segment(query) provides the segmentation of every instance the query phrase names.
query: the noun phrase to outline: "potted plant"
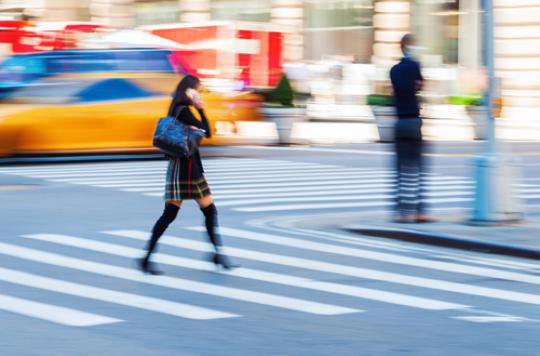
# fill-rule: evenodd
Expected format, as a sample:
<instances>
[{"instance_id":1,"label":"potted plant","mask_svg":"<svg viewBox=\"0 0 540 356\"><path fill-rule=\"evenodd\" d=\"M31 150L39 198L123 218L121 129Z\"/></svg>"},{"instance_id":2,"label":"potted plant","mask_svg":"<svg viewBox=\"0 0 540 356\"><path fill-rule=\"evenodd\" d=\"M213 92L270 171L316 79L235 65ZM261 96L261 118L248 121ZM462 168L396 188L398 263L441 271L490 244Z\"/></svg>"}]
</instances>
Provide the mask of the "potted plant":
<instances>
[{"instance_id":1,"label":"potted plant","mask_svg":"<svg viewBox=\"0 0 540 356\"><path fill-rule=\"evenodd\" d=\"M385 94L372 94L367 96L367 103L371 108L377 127L379 135L379 142L394 142L394 126L397 119L394 103L393 96Z\"/></svg>"},{"instance_id":2,"label":"potted plant","mask_svg":"<svg viewBox=\"0 0 540 356\"><path fill-rule=\"evenodd\" d=\"M275 88L270 91L265 93L261 93L264 99L263 105L261 107L261 111L266 120L275 123L280 144L290 144L294 143L292 139L292 132L294 123L307 120L305 107L294 106L294 92L287 76L284 74Z\"/></svg>"},{"instance_id":3,"label":"potted plant","mask_svg":"<svg viewBox=\"0 0 540 356\"><path fill-rule=\"evenodd\" d=\"M483 105L483 101L481 95L464 95L462 96L452 96L448 98L449 104L454 105L459 105L464 106L466 112L473 126L474 132L474 138L477 140L483 140L487 139L486 111L485 107Z\"/></svg>"}]
</instances>

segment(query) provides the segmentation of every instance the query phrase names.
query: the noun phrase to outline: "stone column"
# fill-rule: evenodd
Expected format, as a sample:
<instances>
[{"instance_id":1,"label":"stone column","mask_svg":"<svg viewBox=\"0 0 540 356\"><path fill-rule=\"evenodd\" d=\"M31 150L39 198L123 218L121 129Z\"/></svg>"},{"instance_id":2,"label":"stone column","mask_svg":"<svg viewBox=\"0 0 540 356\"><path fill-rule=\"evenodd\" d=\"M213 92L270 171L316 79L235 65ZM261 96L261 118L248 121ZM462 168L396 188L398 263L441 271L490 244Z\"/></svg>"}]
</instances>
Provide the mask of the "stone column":
<instances>
[{"instance_id":1,"label":"stone column","mask_svg":"<svg viewBox=\"0 0 540 356\"><path fill-rule=\"evenodd\" d=\"M482 35L482 20L480 14L480 0L468 0L466 1L460 1L459 28L459 54L459 65L469 70L476 70L482 63L482 43L481 39Z\"/></svg>"},{"instance_id":2,"label":"stone column","mask_svg":"<svg viewBox=\"0 0 540 356\"><path fill-rule=\"evenodd\" d=\"M379 0L374 2L374 15L373 19L374 33L373 63L380 67L387 68L396 62L402 55L400 47L400 41L403 35L410 31L410 14L411 10L409 1L397 0Z\"/></svg>"},{"instance_id":3,"label":"stone column","mask_svg":"<svg viewBox=\"0 0 540 356\"><path fill-rule=\"evenodd\" d=\"M516 107L531 107L540 108L540 0L494 0L495 10L495 27L494 31L495 43L495 57L496 75L502 78L502 93L505 106Z\"/></svg>"},{"instance_id":4,"label":"stone column","mask_svg":"<svg viewBox=\"0 0 540 356\"><path fill-rule=\"evenodd\" d=\"M130 28L134 26L135 20L134 0L90 0L90 6L91 20L109 26L119 28Z\"/></svg>"},{"instance_id":5,"label":"stone column","mask_svg":"<svg viewBox=\"0 0 540 356\"><path fill-rule=\"evenodd\" d=\"M194 22L202 22L211 20L211 0L179 0L179 4L181 12L180 19L181 22L187 22L189 23Z\"/></svg>"},{"instance_id":6,"label":"stone column","mask_svg":"<svg viewBox=\"0 0 540 356\"><path fill-rule=\"evenodd\" d=\"M38 18L43 21L85 21L89 20L88 4L88 0L73 1L71 0L45 0L39 1L27 0L24 5L25 7L24 13Z\"/></svg>"},{"instance_id":7,"label":"stone column","mask_svg":"<svg viewBox=\"0 0 540 356\"><path fill-rule=\"evenodd\" d=\"M272 0L271 18L271 22L277 25L285 31L283 47L283 59L285 63L297 61L304 59L304 5L302 0Z\"/></svg>"}]
</instances>

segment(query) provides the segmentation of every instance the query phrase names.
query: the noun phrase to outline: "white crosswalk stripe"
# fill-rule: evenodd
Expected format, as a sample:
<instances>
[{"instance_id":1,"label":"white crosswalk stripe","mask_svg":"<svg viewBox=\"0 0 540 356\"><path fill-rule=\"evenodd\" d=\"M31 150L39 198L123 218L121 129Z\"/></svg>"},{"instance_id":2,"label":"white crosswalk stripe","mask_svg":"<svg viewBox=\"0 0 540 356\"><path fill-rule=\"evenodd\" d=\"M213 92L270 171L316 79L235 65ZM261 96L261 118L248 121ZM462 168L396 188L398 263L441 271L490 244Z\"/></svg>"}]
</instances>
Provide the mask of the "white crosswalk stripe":
<instances>
[{"instance_id":1,"label":"white crosswalk stripe","mask_svg":"<svg viewBox=\"0 0 540 356\"><path fill-rule=\"evenodd\" d=\"M392 283L465 294L510 301L540 305L540 295L516 292L452 282L442 280L411 276L407 275L351 266L263 252L252 250L227 247L225 253L235 257L291 267L335 274L352 277L376 280ZM301 248L306 244L306 249L316 250L322 252L331 252L332 250L342 252L355 250L356 249L342 250L337 246L322 244L310 246L309 241L304 240L280 237L287 240L279 241L279 236L275 244L291 247ZM204 248L195 241L165 235L162 243L177 247L197 250ZM494 273L498 272L502 276L512 280L521 280L536 284L538 277L511 273L507 275L502 271L493 270ZM471 267L471 269L450 264L455 268L449 271L456 273L467 273L474 275L492 270ZM108 233L126 237L141 237L147 235L143 232L137 231L109 231ZM428 260L417 260L411 259L410 263L432 269L438 267L447 269L445 265L439 266ZM249 238L259 242L270 243L274 242L261 237L259 233L251 232ZM363 254L356 257L375 258L375 255L364 254L359 250ZM228 235L231 230L224 229L223 234ZM329 251L322 247L328 245ZM350 252L349 257L357 254ZM287 241L291 243L282 242Z\"/></svg>"},{"instance_id":2,"label":"white crosswalk stripe","mask_svg":"<svg viewBox=\"0 0 540 356\"><path fill-rule=\"evenodd\" d=\"M540 285L540 276L535 276L480 267L476 267L460 264L427 260L394 254L377 252L363 249L337 246L330 244L297 239L273 234L259 233L235 228L223 227L220 230L223 235L237 238L251 240L271 244L327 253L386 262L391 263L433 269L449 272L466 274L484 277L489 277ZM197 227L192 230L201 230L201 228Z\"/></svg>"},{"instance_id":3,"label":"white crosswalk stripe","mask_svg":"<svg viewBox=\"0 0 540 356\"><path fill-rule=\"evenodd\" d=\"M88 286L78 283L68 282L4 268L0 268L0 281L2 281L50 291L103 301L166 314L185 318L201 320L234 317L237 315L175 302L123 292Z\"/></svg>"},{"instance_id":4,"label":"white crosswalk stripe","mask_svg":"<svg viewBox=\"0 0 540 356\"><path fill-rule=\"evenodd\" d=\"M84 283L85 277L68 282L67 277L76 278L77 273L84 273L166 289L183 291L189 294L201 294L220 299L227 299L324 317L367 312L365 300L402 307L444 313L450 318L467 322L482 323L535 321L525 317L486 311L478 303L485 299L540 306L540 295L452 281L444 278L430 278L411 274L390 272L386 268L376 269L355 267L351 262L355 259L377 261L388 266L406 266L447 273L447 278L454 275L464 275L493 278L529 285L540 285L540 276L525 273L536 264L485 258L489 266L478 266L473 261L445 262L409 256L401 252L380 252L370 249L312 241L285 234L273 234L244 229L224 227L220 230L224 236L230 237L229 242L250 241L253 248L226 247L224 252L232 257L246 261L245 266L225 273L228 278L216 285L190 279L167 276L146 276L133 269L120 266L140 256L143 250L128 245L130 240L142 243L148 239L148 232L136 230L112 230L99 233L102 238L114 238L114 242L94 238L52 233L42 233L21 235L27 243L22 246L0 242L0 255L32 262L33 264L57 266L70 272L62 278L0 266L0 286L4 283L137 309L188 319L203 320L224 319L243 316L234 310L234 305L229 305L227 311L142 295L128 291L99 287ZM124 320L102 315L100 311L66 308L43 301L31 300L0 294L0 310L70 326L92 326L120 322ZM210 252L212 247L206 242L175 236L166 235L160 241L161 245L181 248L174 254L158 253L153 257L157 263L200 272L216 272L213 263L181 256L183 251ZM322 276L315 279L302 276L306 270L331 275L346 276L350 282L332 281ZM111 260L111 265L74 256L87 256L89 252L101 254ZM355 285L354 279L379 281L384 284L374 288ZM454 294L480 297L471 304L455 302ZM404 293L386 290L385 285L416 287ZM431 289L446 293L448 299L440 294L436 298L422 295ZM267 285L283 286L279 294L265 292ZM328 302L332 294L350 299L336 304ZM335 263L331 256L345 256L349 258L347 263ZM305 251L317 253L322 257L317 259L302 257ZM263 252L267 246L277 247L285 253ZM264 268L252 268L249 261L266 264ZM36 242L42 249L46 243L47 252L27 245ZM49 252L56 246L62 246L64 253ZM308 298L298 298L298 291L307 291ZM242 287L243 281L254 281L259 284ZM280 267L286 267L286 273L274 271ZM311 295L308 291L315 291L323 294ZM289 292L296 292L294 297L288 296ZM66 256L66 247L72 251ZM507 266L519 268L508 270Z\"/></svg>"},{"instance_id":5,"label":"white crosswalk stripe","mask_svg":"<svg viewBox=\"0 0 540 356\"><path fill-rule=\"evenodd\" d=\"M256 280L321 291L383 301L394 304L404 305L424 309L436 310L459 309L466 308L466 306L457 304L410 296L397 293L391 293L335 283L323 282L281 274L246 268L242 268L228 273L233 276ZM47 235L30 235L29 238L61 244L124 257L137 257L141 251L131 248L125 247L119 245L88 240L70 236L49 234ZM215 269L210 263L163 254L158 254L155 258L156 262L193 269L211 271ZM140 232L114 232L110 235L125 237L134 237L140 240L145 240L147 234ZM208 245L201 242L192 242L198 251L210 251Z\"/></svg>"},{"instance_id":6,"label":"white crosswalk stripe","mask_svg":"<svg viewBox=\"0 0 540 356\"><path fill-rule=\"evenodd\" d=\"M121 320L100 315L81 311L73 309L29 300L10 296L4 294L0 294L0 310L6 311L34 318L52 322L68 326L84 327L115 323L121 322Z\"/></svg>"},{"instance_id":7,"label":"white crosswalk stripe","mask_svg":"<svg viewBox=\"0 0 540 356\"><path fill-rule=\"evenodd\" d=\"M360 312L356 309L343 307L266 293L221 286L200 282L166 276L155 276L150 279L135 270L81 259L37 250L4 243L0 243L0 254L21 258L26 260L58 266L91 273L158 286L210 295L253 303L320 315L337 315Z\"/></svg>"},{"instance_id":8,"label":"white crosswalk stripe","mask_svg":"<svg viewBox=\"0 0 540 356\"><path fill-rule=\"evenodd\" d=\"M205 160L206 175L217 202L220 206L247 213L254 213L304 210L308 211L321 210L385 207L392 205L394 172L385 168L355 168L324 164L278 160L235 158ZM53 182L83 185L99 188L115 189L124 192L137 193L152 197L162 197L167 163L163 161L61 165L47 165L36 167L12 167L0 168L0 173L47 180ZM426 198L428 203L445 206L449 205L458 206L468 205L473 198L474 192L474 182L469 177L428 174L426 178ZM526 184L515 184L515 190L519 197L533 202L540 198L540 186L529 179L525 179Z\"/></svg>"}]
</instances>

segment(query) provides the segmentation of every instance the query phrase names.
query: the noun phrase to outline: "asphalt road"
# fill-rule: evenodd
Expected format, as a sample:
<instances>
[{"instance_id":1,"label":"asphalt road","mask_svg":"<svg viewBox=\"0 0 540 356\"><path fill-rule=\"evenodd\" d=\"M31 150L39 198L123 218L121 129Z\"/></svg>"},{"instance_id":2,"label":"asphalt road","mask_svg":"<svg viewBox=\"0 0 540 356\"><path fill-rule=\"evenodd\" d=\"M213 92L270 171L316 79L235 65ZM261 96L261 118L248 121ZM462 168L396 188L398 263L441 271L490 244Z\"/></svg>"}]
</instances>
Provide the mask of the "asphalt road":
<instances>
[{"instance_id":1,"label":"asphalt road","mask_svg":"<svg viewBox=\"0 0 540 356\"><path fill-rule=\"evenodd\" d=\"M205 168L219 210L221 230L229 255L243 267L232 272L218 271L207 261L209 246L201 229L202 215L192 201L183 205L180 216L161 241L156 260L167 274L163 276L145 276L134 268L134 259L140 256L150 228L162 210L162 188L166 161L150 160L0 166L0 288L0 355L477 355L537 355L540 344L540 264L536 261L426 246L348 234L338 226L377 212L384 214L391 202L391 146L373 144L318 147L249 147L206 150ZM430 196L433 212L467 212L472 200L472 158L480 148L479 143L450 143L433 145L430 157ZM540 209L539 146L535 144L512 144L508 149L522 161L523 175L518 186L528 210Z\"/></svg>"}]
</instances>

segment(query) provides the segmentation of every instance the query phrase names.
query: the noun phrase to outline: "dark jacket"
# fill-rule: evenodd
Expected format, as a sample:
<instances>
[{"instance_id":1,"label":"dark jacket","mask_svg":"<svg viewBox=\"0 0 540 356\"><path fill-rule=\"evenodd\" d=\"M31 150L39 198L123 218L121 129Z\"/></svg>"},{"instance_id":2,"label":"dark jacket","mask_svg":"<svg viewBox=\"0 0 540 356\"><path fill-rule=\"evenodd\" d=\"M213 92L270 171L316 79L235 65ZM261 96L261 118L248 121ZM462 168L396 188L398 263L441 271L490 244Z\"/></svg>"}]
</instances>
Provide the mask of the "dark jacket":
<instances>
[{"instance_id":1,"label":"dark jacket","mask_svg":"<svg viewBox=\"0 0 540 356\"><path fill-rule=\"evenodd\" d=\"M393 87L396 110L398 118L418 118L420 115L420 107L417 95L417 91L421 88L418 84L422 82L423 78L421 72L420 64L413 59L405 56L399 63L392 67L390 73L390 77Z\"/></svg>"},{"instance_id":2,"label":"dark jacket","mask_svg":"<svg viewBox=\"0 0 540 356\"><path fill-rule=\"evenodd\" d=\"M185 124L197 127L206 131L206 137L209 138L211 137L211 129L204 111L205 110L199 109L197 110L201 117L201 121L196 118L188 107L184 106L185 107L179 107L175 110L177 119ZM192 178L197 178L201 177L204 172L202 161L198 150L191 158L181 158L181 167L188 167L188 162L190 159L192 160L191 165ZM178 115L178 110L180 112Z\"/></svg>"}]
</instances>

